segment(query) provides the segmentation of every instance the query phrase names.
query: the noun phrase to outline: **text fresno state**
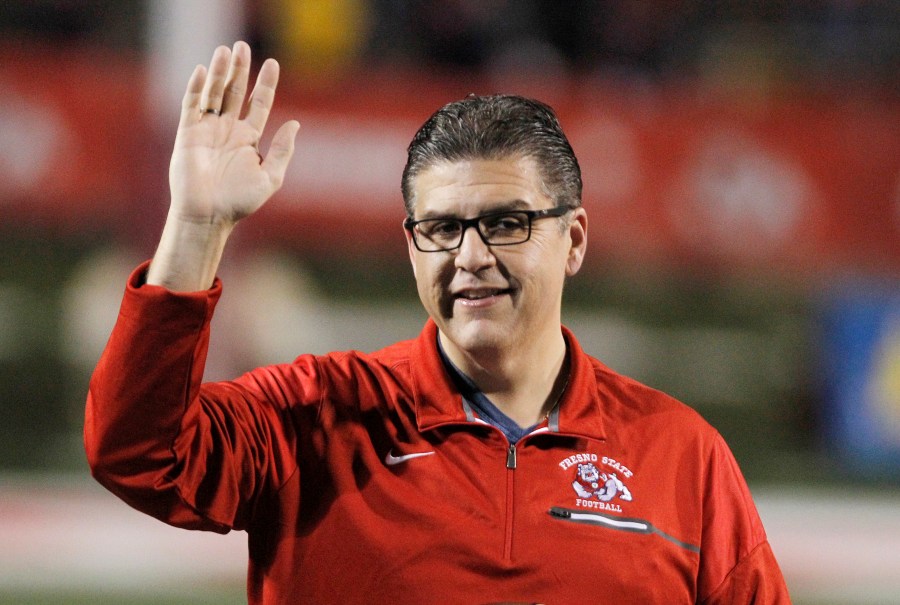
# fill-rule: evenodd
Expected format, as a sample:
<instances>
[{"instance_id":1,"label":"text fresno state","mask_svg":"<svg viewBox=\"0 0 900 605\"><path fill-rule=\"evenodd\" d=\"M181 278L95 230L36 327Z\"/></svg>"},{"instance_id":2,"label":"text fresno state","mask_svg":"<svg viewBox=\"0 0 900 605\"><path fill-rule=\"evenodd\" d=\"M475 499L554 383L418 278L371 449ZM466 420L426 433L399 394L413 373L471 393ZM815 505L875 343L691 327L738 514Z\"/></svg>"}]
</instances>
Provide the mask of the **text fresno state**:
<instances>
[{"instance_id":1,"label":"text fresno state","mask_svg":"<svg viewBox=\"0 0 900 605\"><path fill-rule=\"evenodd\" d=\"M610 458L606 456L600 457L596 454L590 453L580 453L571 455L559 462L560 469L565 470L576 464L590 462L596 463L599 461L601 464L615 469L623 474L625 478L632 478L633 472L624 465L614 459Z\"/></svg>"}]
</instances>

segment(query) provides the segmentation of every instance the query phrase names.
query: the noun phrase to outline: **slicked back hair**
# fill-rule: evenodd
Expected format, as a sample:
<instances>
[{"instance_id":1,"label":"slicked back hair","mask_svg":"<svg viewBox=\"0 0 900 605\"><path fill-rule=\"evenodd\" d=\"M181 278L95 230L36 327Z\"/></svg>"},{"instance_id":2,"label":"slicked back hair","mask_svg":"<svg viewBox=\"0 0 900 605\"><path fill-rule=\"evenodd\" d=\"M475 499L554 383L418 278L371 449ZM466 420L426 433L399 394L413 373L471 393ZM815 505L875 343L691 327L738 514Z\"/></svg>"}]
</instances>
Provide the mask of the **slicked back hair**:
<instances>
[{"instance_id":1,"label":"slicked back hair","mask_svg":"<svg viewBox=\"0 0 900 605\"><path fill-rule=\"evenodd\" d=\"M558 205L567 205L573 208L581 206L582 182L578 161L554 111L548 105L535 100L513 95L469 96L464 99L447 104L432 115L418 131L408 147L408 159L403 172L401 186L407 215L413 217L415 208L414 181L420 173L439 163L481 159L493 160L524 157L532 157L539 167L545 193Z\"/></svg>"}]
</instances>

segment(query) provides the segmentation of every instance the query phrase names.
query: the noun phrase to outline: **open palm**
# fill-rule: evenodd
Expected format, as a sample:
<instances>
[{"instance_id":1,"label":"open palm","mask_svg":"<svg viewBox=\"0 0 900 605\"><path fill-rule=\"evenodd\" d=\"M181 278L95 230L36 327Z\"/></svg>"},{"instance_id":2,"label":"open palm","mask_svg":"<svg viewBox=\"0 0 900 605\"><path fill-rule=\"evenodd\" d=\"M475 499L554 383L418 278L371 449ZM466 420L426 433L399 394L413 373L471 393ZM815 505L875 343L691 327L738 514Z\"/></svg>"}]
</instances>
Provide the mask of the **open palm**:
<instances>
[{"instance_id":1,"label":"open palm","mask_svg":"<svg viewBox=\"0 0 900 605\"><path fill-rule=\"evenodd\" d=\"M262 65L252 94L247 98L250 63L250 50L246 43L237 42L232 50L222 46L216 50L209 67L198 66L190 78L184 98L169 174L172 201L171 209L181 220L203 223L216 222L233 223L256 211L281 186L288 163L293 153L293 143L299 124L293 120L283 124L274 135L269 151L265 157L260 154L259 145L273 102L279 74L279 64L270 58Z\"/></svg>"}]
</instances>

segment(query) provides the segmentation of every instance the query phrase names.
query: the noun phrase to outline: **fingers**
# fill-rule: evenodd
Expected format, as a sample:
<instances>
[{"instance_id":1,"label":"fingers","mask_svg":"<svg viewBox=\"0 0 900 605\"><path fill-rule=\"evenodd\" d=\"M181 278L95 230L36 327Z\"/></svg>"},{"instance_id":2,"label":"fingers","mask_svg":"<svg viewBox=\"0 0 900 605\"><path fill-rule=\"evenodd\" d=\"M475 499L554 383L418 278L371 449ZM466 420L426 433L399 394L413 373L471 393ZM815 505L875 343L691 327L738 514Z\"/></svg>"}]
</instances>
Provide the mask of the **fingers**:
<instances>
[{"instance_id":1,"label":"fingers","mask_svg":"<svg viewBox=\"0 0 900 605\"><path fill-rule=\"evenodd\" d=\"M184 127L196 120L196 118L200 111L200 100L207 74L206 66L198 65L195 68L188 82L185 94L182 101L182 109L180 117L179 128Z\"/></svg>"},{"instance_id":2,"label":"fingers","mask_svg":"<svg viewBox=\"0 0 900 605\"><path fill-rule=\"evenodd\" d=\"M282 125L274 135L268 152L262 163L262 167L269 176L270 180L276 189L280 187L283 182L288 165L294 152L296 135L300 127L299 121L291 120Z\"/></svg>"},{"instance_id":3,"label":"fingers","mask_svg":"<svg viewBox=\"0 0 900 605\"><path fill-rule=\"evenodd\" d=\"M214 51L201 95L199 110L205 110L210 109L218 112L222 109L226 78L229 70L229 66L232 53L230 49L224 46L220 46Z\"/></svg>"},{"instance_id":4,"label":"fingers","mask_svg":"<svg viewBox=\"0 0 900 605\"><path fill-rule=\"evenodd\" d=\"M223 45L215 49L208 68L202 65L196 67L189 80L182 103L182 110L179 126L184 127L194 124L208 113L240 119L248 86L251 63L251 50L245 42L238 41L231 50ZM270 115L279 78L280 68L275 59L267 59L260 68L248 105L247 114L243 121L256 133L256 141L260 138ZM282 125L273 139L271 149L263 165L271 177L280 183L293 152L294 139L300 124L293 121Z\"/></svg>"},{"instance_id":5,"label":"fingers","mask_svg":"<svg viewBox=\"0 0 900 605\"><path fill-rule=\"evenodd\" d=\"M182 107L183 112L182 119L186 119L192 112L196 116L207 112L219 115L229 115L237 120L240 116L247 92L251 63L251 52L249 47L244 41L237 41L232 49L222 46L215 49L208 69L199 65L190 78ZM273 59L267 59L262 65L249 101L247 120L252 127L261 133L264 128L274 101L275 92L279 77L279 64Z\"/></svg>"},{"instance_id":6,"label":"fingers","mask_svg":"<svg viewBox=\"0 0 900 605\"><path fill-rule=\"evenodd\" d=\"M274 102L275 92L278 84L280 68L276 60L269 58L263 64L257 78L250 100L246 120L258 132L262 132L264 128Z\"/></svg>"},{"instance_id":7,"label":"fingers","mask_svg":"<svg viewBox=\"0 0 900 605\"><path fill-rule=\"evenodd\" d=\"M227 78L224 87L224 94L220 108L223 115L228 114L239 119L247 91L251 60L251 52L249 46L244 42L240 41L235 43L231 55Z\"/></svg>"}]
</instances>

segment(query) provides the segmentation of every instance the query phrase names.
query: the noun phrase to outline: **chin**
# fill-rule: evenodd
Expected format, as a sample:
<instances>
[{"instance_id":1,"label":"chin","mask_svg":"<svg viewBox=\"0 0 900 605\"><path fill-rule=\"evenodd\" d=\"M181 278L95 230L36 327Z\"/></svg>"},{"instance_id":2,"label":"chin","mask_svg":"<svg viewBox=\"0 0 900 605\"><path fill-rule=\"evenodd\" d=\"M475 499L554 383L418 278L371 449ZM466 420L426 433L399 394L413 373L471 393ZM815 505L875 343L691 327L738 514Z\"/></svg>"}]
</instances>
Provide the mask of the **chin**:
<instances>
[{"instance_id":1,"label":"chin","mask_svg":"<svg viewBox=\"0 0 900 605\"><path fill-rule=\"evenodd\" d=\"M469 322L463 326L447 326L448 329L443 330L446 337L458 348L470 354L482 354L500 351L509 346L509 331L501 326L493 325L484 325L488 322Z\"/></svg>"}]
</instances>

